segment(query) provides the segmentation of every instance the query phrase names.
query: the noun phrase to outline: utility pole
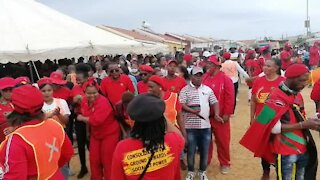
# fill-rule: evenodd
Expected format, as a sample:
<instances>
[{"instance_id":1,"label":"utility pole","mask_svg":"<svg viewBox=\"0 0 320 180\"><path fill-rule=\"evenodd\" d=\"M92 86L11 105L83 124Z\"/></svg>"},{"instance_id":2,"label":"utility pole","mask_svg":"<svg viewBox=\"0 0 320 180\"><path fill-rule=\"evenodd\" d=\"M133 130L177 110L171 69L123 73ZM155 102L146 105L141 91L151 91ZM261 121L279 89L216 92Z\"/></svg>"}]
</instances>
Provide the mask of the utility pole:
<instances>
[{"instance_id":1,"label":"utility pole","mask_svg":"<svg viewBox=\"0 0 320 180\"><path fill-rule=\"evenodd\" d=\"M309 0L307 0L307 4L306 8L307 18L305 22L305 27L307 31L307 37L309 37L311 35L310 24L309 9Z\"/></svg>"}]
</instances>

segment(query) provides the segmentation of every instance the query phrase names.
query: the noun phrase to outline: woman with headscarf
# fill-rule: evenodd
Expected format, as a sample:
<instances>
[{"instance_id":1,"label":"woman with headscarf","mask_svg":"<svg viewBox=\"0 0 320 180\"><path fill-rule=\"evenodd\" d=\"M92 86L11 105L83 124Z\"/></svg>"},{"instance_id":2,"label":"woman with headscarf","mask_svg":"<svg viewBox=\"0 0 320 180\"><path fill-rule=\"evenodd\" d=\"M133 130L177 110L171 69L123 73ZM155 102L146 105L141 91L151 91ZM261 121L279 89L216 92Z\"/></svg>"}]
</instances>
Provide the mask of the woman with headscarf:
<instances>
[{"instance_id":1,"label":"woman with headscarf","mask_svg":"<svg viewBox=\"0 0 320 180\"><path fill-rule=\"evenodd\" d=\"M141 180L156 179L179 180L181 179L179 165L179 156L184 147L184 140L179 130L173 125L167 122L164 116L165 104L160 98L147 92L146 94L139 95L129 104L128 109L129 116L135 121L131 134L131 138L119 142L114 153L112 164L112 171L111 180ZM138 107L145 107L143 108L136 108Z\"/></svg>"},{"instance_id":2,"label":"woman with headscarf","mask_svg":"<svg viewBox=\"0 0 320 180\"><path fill-rule=\"evenodd\" d=\"M18 128L6 138L6 140L1 144L0 151L0 179L46 179L61 180L63 177L59 169L70 160L73 154L73 148L70 141L66 135L62 126L54 120L49 119L45 120L44 115L41 110L44 102L41 92L36 88L30 85L26 85L14 89L12 93L12 102L14 109L12 113L7 117L10 125Z\"/></svg>"},{"instance_id":3,"label":"woman with headscarf","mask_svg":"<svg viewBox=\"0 0 320 180\"><path fill-rule=\"evenodd\" d=\"M114 150L119 140L120 134L120 130L119 125L114 116L114 113L111 105L105 97L99 94L99 85L93 78L89 78L87 82L84 83L82 87L85 93L85 96L81 105L82 113L78 115L77 120L88 124L90 129L90 159L91 175L93 180L103 179L107 180L110 179L111 173L111 162Z\"/></svg>"}]
</instances>

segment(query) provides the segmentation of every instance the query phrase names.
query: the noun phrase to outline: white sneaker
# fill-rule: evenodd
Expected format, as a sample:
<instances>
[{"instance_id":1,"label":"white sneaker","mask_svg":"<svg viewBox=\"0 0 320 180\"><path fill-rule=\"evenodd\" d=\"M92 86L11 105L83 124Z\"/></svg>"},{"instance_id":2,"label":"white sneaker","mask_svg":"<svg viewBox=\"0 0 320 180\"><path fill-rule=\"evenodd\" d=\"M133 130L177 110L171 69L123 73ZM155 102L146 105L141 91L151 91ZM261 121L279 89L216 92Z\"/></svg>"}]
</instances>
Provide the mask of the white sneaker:
<instances>
[{"instance_id":1,"label":"white sneaker","mask_svg":"<svg viewBox=\"0 0 320 180\"><path fill-rule=\"evenodd\" d=\"M196 173L190 171L187 173L186 180L194 180L195 174Z\"/></svg>"},{"instance_id":2,"label":"white sneaker","mask_svg":"<svg viewBox=\"0 0 320 180\"><path fill-rule=\"evenodd\" d=\"M199 175L200 180L209 180L206 174L206 171L202 171L202 173L200 170Z\"/></svg>"}]
</instances>

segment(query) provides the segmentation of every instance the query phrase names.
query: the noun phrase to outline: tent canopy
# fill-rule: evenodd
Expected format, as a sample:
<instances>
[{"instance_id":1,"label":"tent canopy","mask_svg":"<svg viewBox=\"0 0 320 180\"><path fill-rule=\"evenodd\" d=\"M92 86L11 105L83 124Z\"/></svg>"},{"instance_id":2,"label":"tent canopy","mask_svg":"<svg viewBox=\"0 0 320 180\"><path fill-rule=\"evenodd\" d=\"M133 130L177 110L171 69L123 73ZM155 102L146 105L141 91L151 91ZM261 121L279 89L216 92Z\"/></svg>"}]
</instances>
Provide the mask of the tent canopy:
<instances>
[{"instance_id":1,"label":"tent canopy","mask_svg":"<svg viewBox=\"0 0 320 180\"><path fill-rule=\"evenodd\" d=\"M141 53L143 52L154 51L154 46L148 45L107 32L65 15L42 4L33 0L0 0L0 59L0 63L14 62L36 60L56 59L86 56L101 54L120 54L134 52Z\"/></svg>"}]
</instances>

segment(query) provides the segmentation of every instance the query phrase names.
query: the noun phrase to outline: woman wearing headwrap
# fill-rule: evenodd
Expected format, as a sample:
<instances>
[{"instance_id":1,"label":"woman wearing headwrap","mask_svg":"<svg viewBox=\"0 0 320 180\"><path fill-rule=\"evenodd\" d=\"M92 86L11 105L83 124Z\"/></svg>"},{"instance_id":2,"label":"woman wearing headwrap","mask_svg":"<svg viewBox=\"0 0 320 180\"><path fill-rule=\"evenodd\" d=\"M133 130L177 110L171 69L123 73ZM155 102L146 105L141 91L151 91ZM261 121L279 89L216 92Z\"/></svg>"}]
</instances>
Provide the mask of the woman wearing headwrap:
<instances>
[{"instance_id":1,"label":"woman wearing headwrap","mask_svg":"<svg viewBox=\"0 0 320 180\"><path fill-rule=\"evenodd\" d=\"M106 180L110 179L111 173L111 162L114 150L119 140L120 134L120 129L119 125L114 116L113 110L110 104L107 99L103 96L99 94L99 85L92 77L82 86L85 93L85 97L81 106L82 113L78 115L77 120L84 122L89 124L90 132L90 163L92 179L96 180L104 178Z\"/></svg>"},{"instance_id":2,"label":"woman wearing headwrap","mask_svg":"<svg viewBox=\"0 0 320 180\"><path fill-rule=\"evenodd\" d=\"M143 179L145 180L152 179L181 180L179 165L179 156L184 147L184 140L179 130L170 123L167 122L163 115L165 110L165 103L158 97L148 93L146 94L139 95L128 105L128 111L129 115L135 122L131 134L131 138L119 142L114 153L112 163L112 171L111 180L139 180ZM136 108L138 107L145 107L143 108Z\"/></svg>"},{"instance_id":3,"label":"woman wearing headwrap","mask_svg":"<svg viewBox=\"0 0 320 180\"><path fill-rule=\"evenodd\" d=\"M41 92L36 88L30 85L26 85L14 89L12 93L12 103L14 106L14 111L7 117L10 125L18 128L10 135L6 139L1 145L0 150L0 179L48 179L59 180L64 178L58 169L68 162L73 154L73 149L70 141L67 137L62 126L57 122L51 119L45 120L41 110L44 102Z\"/></svg>"}]
</instances>

